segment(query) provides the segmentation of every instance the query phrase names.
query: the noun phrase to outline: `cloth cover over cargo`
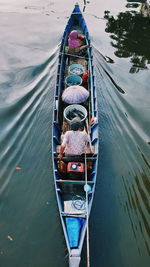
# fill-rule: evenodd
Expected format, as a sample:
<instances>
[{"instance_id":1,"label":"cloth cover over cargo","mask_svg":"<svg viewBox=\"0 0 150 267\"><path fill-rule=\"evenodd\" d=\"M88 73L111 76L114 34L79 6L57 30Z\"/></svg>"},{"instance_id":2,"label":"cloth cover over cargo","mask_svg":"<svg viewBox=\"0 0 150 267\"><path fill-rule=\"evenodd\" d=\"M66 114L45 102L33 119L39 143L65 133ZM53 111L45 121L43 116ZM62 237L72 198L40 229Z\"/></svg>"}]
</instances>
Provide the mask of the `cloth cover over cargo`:
<instances>
[{"instance_id":1,"label":"cloth cover over cargo","mask_svg":"<svg viewBox=\"0 0 150 267\"><path fill-rule=\"evenodd\" d=\"M77 104L82 103L87 100L89 96L89 92L83 87L78 85L72 85L74 86L69 86L69 87L65 89L62 95L62 99L65 103L72 104Z\"/></svg>"},{"instance_id":2,"label":"cloth cover over cargo","mask_svg":"<svg viewBox=\"0 0 150 267\"><path fill-rule=\"evenodd\" d=\"M83 218L79 218L68 217L64 218L66 219L66 225L67 231L69 242L69 244L71 248L75 248L78 247L79 243L80 235L82 227L85 221L85 219Z\"/></svg>"}]
</instances>

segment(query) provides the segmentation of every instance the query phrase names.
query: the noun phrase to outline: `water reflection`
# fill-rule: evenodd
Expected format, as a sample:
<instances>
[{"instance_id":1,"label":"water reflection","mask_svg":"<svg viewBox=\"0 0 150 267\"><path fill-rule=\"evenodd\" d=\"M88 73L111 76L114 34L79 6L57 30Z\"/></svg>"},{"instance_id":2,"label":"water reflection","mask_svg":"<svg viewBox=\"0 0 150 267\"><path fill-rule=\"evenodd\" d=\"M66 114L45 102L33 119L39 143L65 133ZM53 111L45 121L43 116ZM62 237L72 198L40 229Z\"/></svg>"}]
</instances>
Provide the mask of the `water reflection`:
<instances>
[{"instance_id":1,"label":"water reflection","mask_svg":"<svg viewBox=\"0 0 150 267\"><path fill-rule=\"evenodd\" d=\"M150 21L149 17L145 17L140 12L134 11L128 11L119 13L116 18L113 16L111 16L109 11L105 11L104 14L105 19L107 19L107 22L105 31L112 34L110 36L113 41L111 41L111 45L116 49L114 53L117 57L124 58L129 58L130 56L130 61L132 65L129 72L132 73L136 73L140 71L140 70L144 70L148 69L148 64L150 64L150 49L149 51L150 44L150 40L149 36L150 32Z\"/></svg>"},{"instance_id":2,"label":"water reflection","mask_svg":"<svg viewBox=\"0 0 150 267\"><path fill-rule=\"evenodd\" d=\"M135 0L127 0L127 2L131 3L129 2L136 3L134 2L139 3L146 3L147 0L137 0L139 1Z\"/></svg>"},{"instance_id":3,"label":"water reflection","mask_svg":"<svg viewBox=\"0 0 150 267\"><path fill-rule=\"evenodd\" d=\"M136 8L140 6L140 4L138 3L127 3L126 7L129 8Z\"/></svg>"},{"instance_id":4,"label":"water reflection","mask_svg":"<svg viewBox=\"0 0 150 267\"><path fill-rule=\"evenodd\" d=\"M142 172L138 174L140 175L136 175L134 180L135 181L130 184L130 182L123 177L123 182L124 186L127 196L127 200L125 203L125 209L128 215L130 220L133 233L136 240L139 254L141 254L141 250L139 244L139 235L141 236L144 242L148 255L150 255L150 242L149 244L150 236L149 216L150 212L149 195L148 188L149 190L149 180L147 176L144 172Z\"/></svg>"},{"instance_id":5,"label":"water reflection","mask_svg":"<svg viewBox=\"0 0 150 267\"><path fill-rule=\"evenodd\" d=\"M86 6L86 5L90 3L90 2L91 1L83 0L83 4L84 4L83 8L83 12L85 12Z\"/></svg>"}]
</instances>

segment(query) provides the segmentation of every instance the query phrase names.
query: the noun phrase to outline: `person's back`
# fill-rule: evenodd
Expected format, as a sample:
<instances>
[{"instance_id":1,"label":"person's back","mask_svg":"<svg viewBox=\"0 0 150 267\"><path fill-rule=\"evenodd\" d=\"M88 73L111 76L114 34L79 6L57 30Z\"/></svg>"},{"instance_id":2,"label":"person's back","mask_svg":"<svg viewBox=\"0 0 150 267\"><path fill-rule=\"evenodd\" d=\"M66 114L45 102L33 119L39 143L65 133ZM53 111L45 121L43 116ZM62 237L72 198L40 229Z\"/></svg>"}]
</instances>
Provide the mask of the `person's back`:
<instances>
[{"instance_id":1,"label":"person's back","mask_svg":"<svg viewBox=\"0 0 150 267\"><path fill-rule=\"evenodd\" d=\"M67 155L80 155L84 153L85 153L85 148L87 143L90 142L90 138L87 133L83 130L84 128L81 122L82 121L77 118L74 118L72 121L71 126L71 130L66 132L64 135L63 140L63 141L60 148L60 152L58 156L61 160L63 156L63 153L65 153L65 157Z\"/></svg>"},{"instance_id":2,"label":"person's back","mask_svg":"<svg viewBox=\"0 0 150 267\"><path fill-rule=\"evenodd\" d=\"M67 154L74 155L80 155L85 152L85 147L86 143L90 141L90 140L86 132L84 131L74 131L70 130L72 131L67 131L65 135L64 136L63 143L62 141L62 146L65 146L65 150L64 151L66 156Z\"/></svg>"}]
</instances>

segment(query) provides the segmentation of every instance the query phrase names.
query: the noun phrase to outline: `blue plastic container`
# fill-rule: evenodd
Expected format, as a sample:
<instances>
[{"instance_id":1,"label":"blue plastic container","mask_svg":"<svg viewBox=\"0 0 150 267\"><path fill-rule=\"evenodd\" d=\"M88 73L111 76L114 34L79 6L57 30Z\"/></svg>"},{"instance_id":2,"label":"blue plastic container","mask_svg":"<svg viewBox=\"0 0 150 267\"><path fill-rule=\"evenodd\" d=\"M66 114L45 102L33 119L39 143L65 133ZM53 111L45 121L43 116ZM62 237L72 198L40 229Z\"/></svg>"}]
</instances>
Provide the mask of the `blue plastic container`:
<instances>
[{"instance_id":1,"label":"blue plastic container","mask_svg":"<svg viewBox=\"0 0 150 267\"><path fill-rule=\"evenodd\" d=\"M66 77L65 82L67 86L77 85L81 85L82 83L82 78L80 76L76 75L70 75Z\"/></svg>"},{"instance_id":2,"label":"blue plastic container","mask_svg":"<svg viewBox=\"0 0 150 267\"><path fill-rule=\"evenodd\" d=\"M73 64L69 66L68 70L70 74L77 75L82 75L84 73L84 69L83 65L79 64Z\"/></svg>"}]
</instances>

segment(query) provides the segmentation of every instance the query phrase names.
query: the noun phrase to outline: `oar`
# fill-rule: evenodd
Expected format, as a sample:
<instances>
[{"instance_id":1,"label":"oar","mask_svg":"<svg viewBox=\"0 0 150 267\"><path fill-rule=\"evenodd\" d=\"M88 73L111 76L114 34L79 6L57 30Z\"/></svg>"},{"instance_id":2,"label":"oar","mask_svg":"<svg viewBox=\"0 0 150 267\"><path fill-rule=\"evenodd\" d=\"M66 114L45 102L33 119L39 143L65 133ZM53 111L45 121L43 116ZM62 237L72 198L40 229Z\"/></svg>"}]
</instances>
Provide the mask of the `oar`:
<instances>
[{"instance_id":1,"label":"oar","mask_svg":"<svg viewBox=\"0 0 150 267\"><path fill-rule=\"evenodd\" d=\"M89 221L88 206L88 193L89 189L88 191L87 175L87 166L86 151L86 145L85 148L85 183L86 181L84 188L84 189L86 193L86 229L87 239L86 237L87 245L87 267L90 267L90 259L89 244Z\"/></svg>"},{"instance_id":2,"label":"oar","mask_svg":"<svg viewBox=\"0 0 150 267\"><path fill-rule=\"evenodd\" d=\"M64 55L78 58L83 59L88 59L86 60L90 59L88 57L78 56L80 55L75 55L70 53L66 53L60 52L60 55Z\"/></svg>"},{"instance_id":3,"label":"oar","mask_svg":"<svg viewBox=\"0 0 150 267\"><path fill-rule=\"evenodd\" d=\"M91 131L91 127L88 123L88 121L87 117L85 121L86 123L86 131L89 136ZM92 154L92 146L91 141L90 139L89 144L91 152ZM85 147L87 148L87 144ZM85 150L85 152L86 152L86 151Z\"/></svg>"}]
</instances>

